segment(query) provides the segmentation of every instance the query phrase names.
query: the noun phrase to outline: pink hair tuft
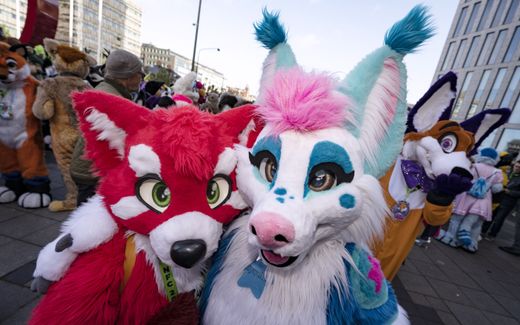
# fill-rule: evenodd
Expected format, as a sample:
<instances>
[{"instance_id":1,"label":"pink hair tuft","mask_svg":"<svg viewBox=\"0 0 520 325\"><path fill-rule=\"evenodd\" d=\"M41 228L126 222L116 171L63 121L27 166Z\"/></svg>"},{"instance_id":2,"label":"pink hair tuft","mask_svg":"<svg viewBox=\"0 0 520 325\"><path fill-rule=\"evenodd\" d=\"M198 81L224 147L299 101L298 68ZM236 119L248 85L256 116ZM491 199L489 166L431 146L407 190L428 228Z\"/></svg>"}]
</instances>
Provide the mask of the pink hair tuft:
<instances>
[{"instance_id":1,"label":"pink hair tuft","mask_svg":"<svg viewBox=\"0 0 520 325\"><path fill-rule=\"evenodd\" d=\"M350 103L348 97L335 90L336 86L335 80L325 74L313 73L307 73L298 67L285 70L281 70L276 73L272 81L265 89L262 101L257 111L272 128L272 133L277 134L289 130L305 132L334 127L342 127L349 116L347 109Z\"/></svg>"}]
</instances>

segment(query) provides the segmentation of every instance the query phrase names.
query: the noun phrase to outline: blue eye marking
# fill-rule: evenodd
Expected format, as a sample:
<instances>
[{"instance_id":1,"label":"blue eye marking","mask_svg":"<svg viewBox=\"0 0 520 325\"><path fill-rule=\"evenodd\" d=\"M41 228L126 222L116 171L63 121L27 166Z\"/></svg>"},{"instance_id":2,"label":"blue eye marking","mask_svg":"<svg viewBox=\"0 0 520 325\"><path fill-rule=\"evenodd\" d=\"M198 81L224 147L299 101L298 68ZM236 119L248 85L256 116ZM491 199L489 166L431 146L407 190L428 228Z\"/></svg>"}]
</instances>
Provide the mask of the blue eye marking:
<instances>
[{"instance_id":1,"label":"blue eye marking","mask_svg":"<svg viewBox=\"0 0 520 325\"><path fill-rule=\"evenodd\" d=\"M252 150L252 155L255 156L260 152L263 151L269 151L276 159L278 163L280 159L281 145L281 141L279 137L277 136L267 136L257 141L255 145Z\"/></svg>"},{"instance_id":2,"label":"blue eye marking","mask_svg":"<svg viewBox=\"0 0 520 325\"><path fill-rule=\"evenodd\" d=\"M284 199L283 197L277 197L276 200L283 204L285 200Z\"/></svg>"},{"instance_id":3,"label":"blue eye marking","mask_svg":"<svg viewBox=\"0 0 520 325\"><path fill-rule=\"evenodd\" d=\"M287 191L285 188L278 188L274 190L274 192L275 194L283 196L284 195L288 192Z\"/></svg>"}]
</instances>

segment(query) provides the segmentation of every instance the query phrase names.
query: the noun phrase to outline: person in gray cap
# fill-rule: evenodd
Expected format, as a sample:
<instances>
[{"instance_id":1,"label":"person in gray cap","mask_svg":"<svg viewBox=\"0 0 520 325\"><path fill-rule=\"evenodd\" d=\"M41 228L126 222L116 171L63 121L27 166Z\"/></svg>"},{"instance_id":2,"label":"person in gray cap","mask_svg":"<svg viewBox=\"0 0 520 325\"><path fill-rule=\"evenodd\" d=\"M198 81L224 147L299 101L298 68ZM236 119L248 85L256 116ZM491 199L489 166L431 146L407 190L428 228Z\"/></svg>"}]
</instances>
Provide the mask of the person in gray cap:
<instances>
[{"instance_id":1,"label":"person in gray cap","mask_svg":"<svg viewBox=\"0 0 520 325\"><path fill-rule=\"evenodd\" d=\"M111 52L107 59L105 70L104 81L98 85L95 89L132 100L131 92L132 93L138 92L140 84L144 75L143 66L141 60L133 54L124 50L119 49Z\"/></svg>"},{"instance_id":2,"label":"person in gray cap","mask_svg":"<svg viewBox=\"0 0 520 325\"><path fill-rule=\"evenodd\" d=\"M137 92L144 75L143 66L139 58L133 54L124 50L119 49L111 52L107 59L105 68L104 81L97 85L94 89L132 100L132 93ZM84 202L89 198L94 195L98 182L98 178L92 173L90 160L83 159L84 147L85 142L83 137L80 137L74 149L70 170L72 177L78 188L77 206Z\"/></svg>"}]
</instances>

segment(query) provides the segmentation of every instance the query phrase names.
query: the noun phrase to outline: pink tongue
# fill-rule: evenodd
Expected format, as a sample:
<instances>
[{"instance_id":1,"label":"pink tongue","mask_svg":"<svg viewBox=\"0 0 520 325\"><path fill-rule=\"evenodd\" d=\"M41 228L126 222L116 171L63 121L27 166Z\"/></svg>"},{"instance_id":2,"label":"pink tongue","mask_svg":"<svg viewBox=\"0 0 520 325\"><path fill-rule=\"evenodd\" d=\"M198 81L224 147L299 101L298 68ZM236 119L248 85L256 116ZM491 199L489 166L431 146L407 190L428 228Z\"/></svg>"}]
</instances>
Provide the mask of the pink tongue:
<instances>
[{"instance_id":1,"label":"pink tongue","mask_svg":"<svg viewBox=\"0 0 520 325\"><path fill-rule=\"evenodd\" d=\"M281 255L275 254L275 253L271 251L264 250L262 251L265 258L272 264L278 265L286 263L289 259L289 257L282 257Z\"/></svg>"}]
</instances>

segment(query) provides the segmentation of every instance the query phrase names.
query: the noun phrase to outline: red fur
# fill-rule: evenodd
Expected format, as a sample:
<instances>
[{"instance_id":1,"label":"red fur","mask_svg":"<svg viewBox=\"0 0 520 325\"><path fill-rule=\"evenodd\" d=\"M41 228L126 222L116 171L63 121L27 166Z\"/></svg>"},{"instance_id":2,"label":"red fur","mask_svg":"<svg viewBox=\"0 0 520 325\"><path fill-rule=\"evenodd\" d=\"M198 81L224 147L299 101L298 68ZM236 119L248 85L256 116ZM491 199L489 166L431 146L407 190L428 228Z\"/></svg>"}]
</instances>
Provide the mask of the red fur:
<instances>
[{"instance_id":1,"label":"red fur","mask_svg":"<svg viewBox=\"0 0 520 325\"><path fill-rule=\"evenodd\" d=\"M197 325L199 320L199 313L193 291L189 293L183 293L176 296L174 300L163 308L154 316L148 321L147 325L169 325L173 324L178 325ZM175 322L171 322L174 318Z\"/></svg>"}]
</instances>

